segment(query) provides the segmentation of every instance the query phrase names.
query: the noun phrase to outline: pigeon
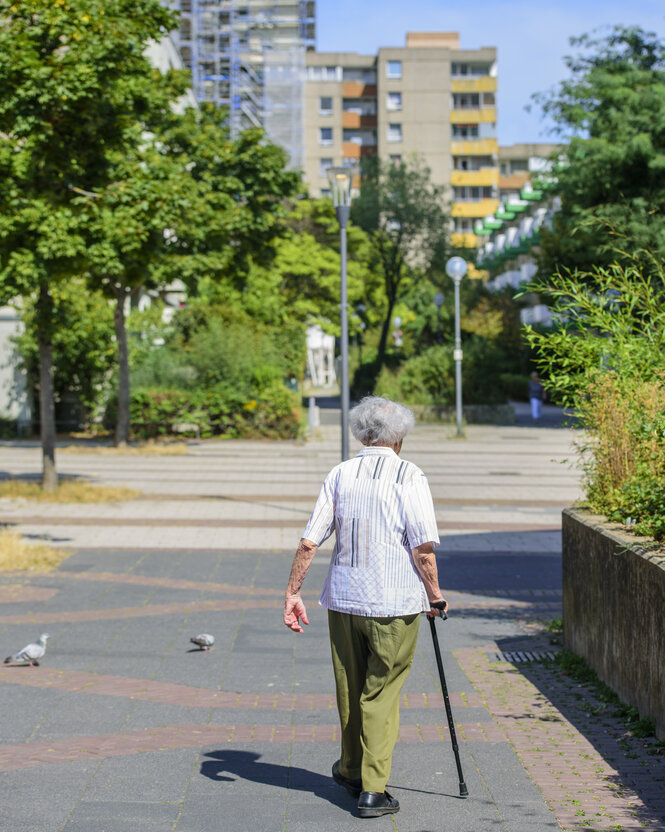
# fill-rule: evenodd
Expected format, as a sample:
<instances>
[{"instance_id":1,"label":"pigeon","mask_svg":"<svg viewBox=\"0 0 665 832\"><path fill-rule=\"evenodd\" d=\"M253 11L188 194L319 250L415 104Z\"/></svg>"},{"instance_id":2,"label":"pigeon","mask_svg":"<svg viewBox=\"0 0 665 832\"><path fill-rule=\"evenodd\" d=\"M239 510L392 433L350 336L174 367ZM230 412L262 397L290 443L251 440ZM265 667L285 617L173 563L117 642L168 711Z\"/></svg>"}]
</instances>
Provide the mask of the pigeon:
<instances>
[{"instance_id":1,"label":"pigeon","mask_svg":"<svg viewBox=\"0 0 665 832\"><path fill-rule=\"evenodd\" d=\"M49 637L49 633L43 633L36 642L31 643L15 654L4 659L4 664L15 663L23 663L32 666L39 666L39 660L44 656L46 649L46 643Z\"/></svg>"},{"instance_id":2,"label":"pigeon","mask_svg":"<svg viewBox=\"0 0 665 832\"><path fill-rule=\"evenodd\" d=\"M200 647L201 650L208 651L213 645L215 641L215 637L212 635L206 633L202 633L192 638L191 637L190 642Z\"/></svg>"}]
</instances>

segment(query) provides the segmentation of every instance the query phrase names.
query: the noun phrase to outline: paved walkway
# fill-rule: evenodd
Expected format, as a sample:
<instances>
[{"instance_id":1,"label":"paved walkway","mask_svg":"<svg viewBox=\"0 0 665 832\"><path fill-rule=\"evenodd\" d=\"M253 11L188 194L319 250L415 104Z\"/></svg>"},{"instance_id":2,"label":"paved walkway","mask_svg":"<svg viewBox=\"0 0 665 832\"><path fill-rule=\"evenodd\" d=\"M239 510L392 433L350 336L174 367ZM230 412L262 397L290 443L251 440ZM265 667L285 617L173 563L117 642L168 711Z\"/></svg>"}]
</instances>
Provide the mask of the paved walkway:
<instances>
[{"instance_id":1,"label":"paved walkway","mask_svg":"<svg viewBox=\"0 0 665 832\"><path fill-rule=\"evenodd\" d=\"M315 602L328 564L325 551L315 560L305 585L311 623L304 636L291 635L281 624L281 599L294 549L325 473L339 459L336 429L328 427L311 443L233 442L192 443L186 457L149 457L59 453L61 472L141 489L140 499L119 505L56 505L0 500L0 521L74 553L49 575L0 575L0 641L7 655L45 630L51 634L47 655L39 668L0 667L0 776L3 782L0 829L9 832L261 832L376 829L421 832L448 829L464 832L544 832L548 830L665 830L665 761L653 744L631 737L610 713L599 713L591 695L545 661L521 661L554 649L541 624L560 614L560 510L578 496L578 473L560 461L571 455L571 433L564 428L470 427L467 440L455 440L449 428L419 425L405 443L404 455L427 471L434 495L443 542L438 553L442 584L452 607L449 621L438 625L470 799L461 800L428 627L422 626L416 661L403 693L401 730L389 786L403 805L397 816L363 821L355 816L354 803L329 777L339 740L324 613ZM0 471L31 477L39 472L39 449L0 445ZM218 639L211 652L192 650L189 637L205 630Z\"/></svg>"}]
</instances>

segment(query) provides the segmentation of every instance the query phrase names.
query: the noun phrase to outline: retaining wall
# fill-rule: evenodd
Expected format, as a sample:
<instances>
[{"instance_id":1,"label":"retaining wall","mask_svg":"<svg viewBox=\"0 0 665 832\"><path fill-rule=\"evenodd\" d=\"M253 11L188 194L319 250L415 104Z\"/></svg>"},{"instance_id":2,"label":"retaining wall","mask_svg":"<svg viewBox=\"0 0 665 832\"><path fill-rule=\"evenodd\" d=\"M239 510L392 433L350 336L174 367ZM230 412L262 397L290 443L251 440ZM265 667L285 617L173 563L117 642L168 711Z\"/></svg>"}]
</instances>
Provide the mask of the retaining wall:
<instances>
[{"instance_id":1,"label":"retaining wall","mask_svg":"<svg viewBox=\"0 0 665 832\"><path fill-rule=\"evenodd\" d=\"M567 509L563 513L562 535L564 644L569 649L582 656L604 682L614 690L624 702L637 708L641 716L655 720L657 737L665 740L665 553L662 549L657 553L647 548L650 540L626 533L621 526L606 523L603 518L579 510Z\"/></svg>"}]
</instances>

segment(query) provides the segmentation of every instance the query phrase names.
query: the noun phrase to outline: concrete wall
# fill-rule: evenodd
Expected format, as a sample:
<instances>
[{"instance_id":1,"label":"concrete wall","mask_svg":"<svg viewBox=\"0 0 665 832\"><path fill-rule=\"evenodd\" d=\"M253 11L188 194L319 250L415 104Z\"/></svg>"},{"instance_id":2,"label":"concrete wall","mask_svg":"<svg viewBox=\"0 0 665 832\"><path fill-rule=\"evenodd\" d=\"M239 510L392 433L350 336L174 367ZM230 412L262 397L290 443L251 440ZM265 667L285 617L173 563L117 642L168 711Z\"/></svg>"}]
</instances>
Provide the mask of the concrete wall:
<instances>
[{"instance_id":1,"label":"concrete wall","mask_svg":"<svg viewBox=\"0 0 665 832\"><path fill-rule=\"evenodd\" d=\"M12 339L23 330L20 318L14 309L3 306L0 310L0 418L9 421L16 421L18 430L23 433L29 431L31 423L31 411L28 398L25 374L20 370Z\"/></svg>"},{"instance_id":2,"label":"concrete wall","mask_svg":"<svg viewBox=\"0 0 665 832\"><path fill-rule=\"evenodd\" d=\"M621 527L605 523L602 518L567 508L563 513L562 539L564 644L569 649L582 656L604 682L614 689L623 701L637 708L641 716L654 719L659 739L665 739L665 551L655 554L644 547L650 541L625 533Z\"/></svg>"}]
</instances>

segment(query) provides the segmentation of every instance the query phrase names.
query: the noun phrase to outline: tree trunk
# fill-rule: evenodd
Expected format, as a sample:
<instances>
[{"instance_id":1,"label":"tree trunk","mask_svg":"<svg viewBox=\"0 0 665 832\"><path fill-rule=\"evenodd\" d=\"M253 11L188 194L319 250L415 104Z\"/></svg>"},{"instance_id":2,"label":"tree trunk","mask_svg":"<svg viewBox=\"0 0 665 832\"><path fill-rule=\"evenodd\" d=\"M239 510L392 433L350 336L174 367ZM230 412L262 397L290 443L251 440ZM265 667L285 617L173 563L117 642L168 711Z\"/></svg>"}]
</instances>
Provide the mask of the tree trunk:
<instances>
[{"instance_id":1,"label":"tree trunk","mask_svg":"<svg viewBox=\"0 0 665 832\"><path fill-rule=\"evenodd\" d=\"M390 324L395 303L395 299L390 299L389 297L387 314L382 326L377 355L377 362L379 365L383 365L385 355Z\"/></svg>"},{"instance_id":2,"label":"tree trunk","mask_svg":"<svg viewBox=\"0 0 665 832\"><path fill-rule=\"evenodd\" d=\"M127 296L124 287L116 291L116 306L114 312L114 322L117 345L118 363L118 388L117 419L115 437L115 446L120 447L126 446L129 440L130 418L130 389L129 368L126 327L125 322L125 301Z\"/></svg>"},{"instance_id":3,"label":"tree trunk","mask_svg":"<svg viewBox=\"0 0 665 832\"><path fill-rule=\"evenodd\" d=\"M43 463L42 482L43 489L47 491L56 491L58 484L58 477L55 460L55 417L52 356L53 347L45 323L40 323L38 337L40 372L40 427ZM39 304L40 317L45 321L50 316L49 309L52 303L51 297L47 287L42 287L40 291Z\"/></svg>"}]
</instances>

